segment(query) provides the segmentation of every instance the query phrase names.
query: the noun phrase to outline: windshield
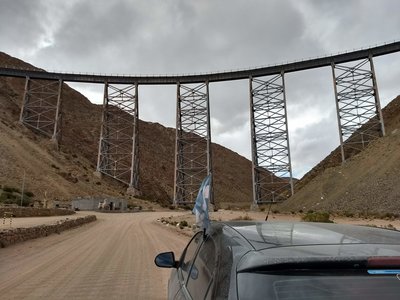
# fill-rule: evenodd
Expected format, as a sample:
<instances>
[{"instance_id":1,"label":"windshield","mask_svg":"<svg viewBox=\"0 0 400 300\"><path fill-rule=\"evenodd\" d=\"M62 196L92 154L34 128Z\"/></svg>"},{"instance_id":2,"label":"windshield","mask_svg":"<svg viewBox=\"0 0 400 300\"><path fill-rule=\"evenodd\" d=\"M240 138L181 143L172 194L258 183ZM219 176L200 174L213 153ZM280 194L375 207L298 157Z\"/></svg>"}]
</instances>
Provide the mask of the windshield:
<instances>
[{"instance_id":1,"label":"windshield","mask_svg":"<svg viewBox=\"0 0 400 300\"><path fill-rule=\"evenodd\" d=\"M372 275L365 271L349 271L341 270L337 272L324 272L320 270L317 272L280 272L270 273L239 273L237 278L238 280L238 287L239 299L322 299L326 300L335 299L361 299L399 299L400 291L400 282L398 274L380 275Z\"/></svg>"}]
</instances>

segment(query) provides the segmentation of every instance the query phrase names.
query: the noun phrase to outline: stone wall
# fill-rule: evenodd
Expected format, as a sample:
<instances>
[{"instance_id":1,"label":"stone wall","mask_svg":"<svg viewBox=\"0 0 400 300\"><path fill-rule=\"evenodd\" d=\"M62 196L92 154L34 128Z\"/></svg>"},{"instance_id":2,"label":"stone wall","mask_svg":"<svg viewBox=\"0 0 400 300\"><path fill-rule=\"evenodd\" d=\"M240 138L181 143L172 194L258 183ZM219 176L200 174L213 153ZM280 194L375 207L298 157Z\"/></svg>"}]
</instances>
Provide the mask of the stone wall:
<instances>
[{"instance_id":1,"label":"stone wall","mask_svg":"<svg viewBox=\"0 0 400 300\"><path fill-rule=\"evenodd\" d=\"M58 221L57 223L49 225L41 225L33 227L23 228L13 228L0 230L0 249L10 245L20 242L41 237L44 237L54 233L61 233L61 232L72 228L77 227L90 222L96 221L96 216L94 215L87 216L75 219Z\"/></svg>"},{"instance_id":2,"label":"stone wall","mask_svg":"<svg viewBox=\"0 0 400 300\"><path fill-rule=\"evenodd\" d=\"M32 217L51 216L70 215L75 214L75 212L71 210L63 209L52 208L52 209L47 208L43 208L21 207L0 207L0 218L3 218L4 214L4 212L10 212L12 213L14 217Z\"/></svg>"}]
</instances>

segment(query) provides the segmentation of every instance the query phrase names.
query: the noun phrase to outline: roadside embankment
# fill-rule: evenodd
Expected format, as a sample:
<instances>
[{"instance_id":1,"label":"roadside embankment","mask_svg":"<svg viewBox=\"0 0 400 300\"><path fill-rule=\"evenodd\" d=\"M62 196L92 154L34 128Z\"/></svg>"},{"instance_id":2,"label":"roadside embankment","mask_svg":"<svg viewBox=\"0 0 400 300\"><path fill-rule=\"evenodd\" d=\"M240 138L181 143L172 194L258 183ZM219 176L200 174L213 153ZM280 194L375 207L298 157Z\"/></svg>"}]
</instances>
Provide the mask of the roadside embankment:
<instances>
[{"instance_id":1,"label":"roadside embankment","mask_svg":"<svg viewBox=\"0 0 400 300\"><path fill-rule=\"evenodd\" d=\"M32 227L24 228L13 228L0 230L0 248L3 248L13 244L36 238L43 237L47 236L54 233L60 233L63 231L77 227L90 222L96 221L96 215L89 215L79 218L62 220L58 221L54 224L42 225Z\"/></svg>"},{"instance_id":2,"label":"roadside embankment","mask_svg":"<svg viewBox=\"0 0 400 300\"><path fill-rule=\"evenodd\" d=\"M52 209L46 208L42 208L20 207L0 207L0 217L3 217L4 213L10 214L8 213L10 213L15 217L36 217L53 216L57 216L70 215L75 214L75 212L71 210L54 208Z\"/></svg>"}]
</instances>

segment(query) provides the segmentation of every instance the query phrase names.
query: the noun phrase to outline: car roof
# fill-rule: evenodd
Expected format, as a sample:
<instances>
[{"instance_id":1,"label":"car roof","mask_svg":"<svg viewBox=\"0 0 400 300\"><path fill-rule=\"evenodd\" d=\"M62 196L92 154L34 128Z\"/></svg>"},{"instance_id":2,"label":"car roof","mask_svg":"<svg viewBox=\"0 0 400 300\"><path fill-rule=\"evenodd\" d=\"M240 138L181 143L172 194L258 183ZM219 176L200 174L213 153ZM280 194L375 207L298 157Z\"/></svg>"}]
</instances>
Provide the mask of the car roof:
<instances>
[{"instance_id":1,"label":"car roof","mask_svg":"<svg viewBox=\"0 0 400 300\"><path fill-rule=\"evenodd\" d=\"M392 230L361 226L339 224L294 222L225 222L224 225L232 229L252 246L240 259L237 268L238 272L255 269L267 266L277 266L302 263L338 263L360 261L367 261L370 257L391 256L400 257L400 232Z\"/></svg>"},{"instance_id":2,"label":"car roof","mask_svg":"<svg viewBox=\"0 0 400 300\"><path fill-rule=\"evenodd\" d=\"M355 244L395 244L400 245L400 231L388 230L372 227L341 224L323 223L297 222L241 222L225 222L224 224L232 228L252 245L257 250L268 248L313 245L332 245Z\"/></svg>"}]
</instances>

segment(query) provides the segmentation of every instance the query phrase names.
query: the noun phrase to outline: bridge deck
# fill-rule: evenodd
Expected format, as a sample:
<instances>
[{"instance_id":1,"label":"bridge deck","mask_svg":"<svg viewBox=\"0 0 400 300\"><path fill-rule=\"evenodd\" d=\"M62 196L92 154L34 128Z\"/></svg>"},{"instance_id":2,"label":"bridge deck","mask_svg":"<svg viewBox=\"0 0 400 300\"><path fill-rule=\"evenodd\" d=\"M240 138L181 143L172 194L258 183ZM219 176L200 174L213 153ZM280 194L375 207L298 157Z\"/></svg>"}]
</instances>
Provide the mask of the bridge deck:
<instances>
[{"instance_id":1,"label":"bridge deck","mask_svg":"<svg viewBox=\"0 0 400 300\"><path fill-rule=\"evenodd\" d=\"M400 41L374 47L336 55L272 66L243 70L201 74L177 75L121 76L115 75L104 75L88 74L66 73L50 72L34 70L7 68L4 67L0 68L0 76L17 77L28 77L37 79L60 80L68 82L107 83L114 84L128 84L136 83L142 85L165 85L181 83L187 84L190 83L213 82L245 79L251 77L258 77L278 74L282 72L286 73L328 66L332 63L337 64L368 58L370 55L374 57L392 53L400 51Z\"/></svg>"}]
</instances>

